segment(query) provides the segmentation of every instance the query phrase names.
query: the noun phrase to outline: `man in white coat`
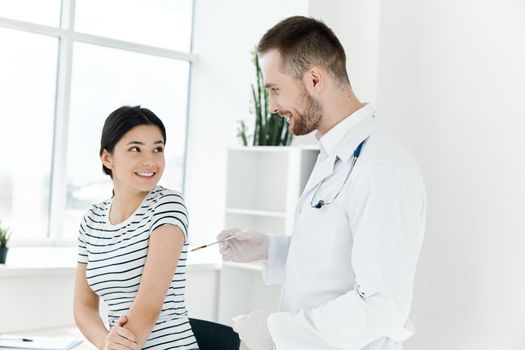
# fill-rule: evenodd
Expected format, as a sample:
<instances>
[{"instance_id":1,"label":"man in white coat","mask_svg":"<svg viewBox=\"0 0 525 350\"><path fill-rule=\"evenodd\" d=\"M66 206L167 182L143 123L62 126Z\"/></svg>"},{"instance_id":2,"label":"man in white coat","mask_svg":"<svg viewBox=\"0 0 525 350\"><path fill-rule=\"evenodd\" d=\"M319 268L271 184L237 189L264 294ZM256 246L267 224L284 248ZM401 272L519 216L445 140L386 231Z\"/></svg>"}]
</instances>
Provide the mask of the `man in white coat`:
<instances>
[{"instance_id":1,"label":"man in white coat","mask_svg":"<svg viewBox=\"0 0 525 350\"><path fill-rule=\"evenodd\" d=\"M237 229L224 230L218 236L223 259L242 262L264 260L264 276L266 283L282 283L280 312L255 311L237 320L233 327L250 349L307 350L332 349L400 350L403 341L413 334L409 319L416 265L424 234L426 198L424 186L418 167L407 149L386 130L370 105L361 103L355 95L347 76L345 52L337 37L324 23L311 18L296 16L285 19L266 32L257 46L271 110L288 119L290 131L297 136L316 130L320 151L316 164L297 205L294 232L289 236L272 235Z\"/></svg>"}]
</instances>

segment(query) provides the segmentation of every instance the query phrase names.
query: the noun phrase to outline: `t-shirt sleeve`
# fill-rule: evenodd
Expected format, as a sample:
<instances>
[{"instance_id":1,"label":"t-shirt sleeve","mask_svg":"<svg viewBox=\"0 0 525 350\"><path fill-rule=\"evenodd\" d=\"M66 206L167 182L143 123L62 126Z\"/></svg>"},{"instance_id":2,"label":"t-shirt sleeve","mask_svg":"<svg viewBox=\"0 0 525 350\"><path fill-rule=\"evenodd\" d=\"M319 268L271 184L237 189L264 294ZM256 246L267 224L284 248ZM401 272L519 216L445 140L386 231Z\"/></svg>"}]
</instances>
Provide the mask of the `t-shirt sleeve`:
<instances>
[{"instance_id":1,"label":"t-shirt sleeve","mask_svg":"<svg viewBox=\"0 0 525 350\"><path fill-rule=\"evenodd\" d=\"M87 264L88 260L87 244L86 239L86 226L87 220L86 218L88 214L85 214L80 224L78 236L78 260L77 258L78 263Z\"/></svg>"},{"instance_id":2,"label":"t-shirt sleeve","mask_svg":"<svg viewBox=\"0 0 525 350\"><path fill-rule=\"evenodd\" d=\"M159 227L168 224L174 225L180 228L183 232L185 239L187 239L188 233L188 215L184 200L180 194L176 193L169 193L163 195L155 205L152 220L152 232Z\"/></svg>"}]
</instances>

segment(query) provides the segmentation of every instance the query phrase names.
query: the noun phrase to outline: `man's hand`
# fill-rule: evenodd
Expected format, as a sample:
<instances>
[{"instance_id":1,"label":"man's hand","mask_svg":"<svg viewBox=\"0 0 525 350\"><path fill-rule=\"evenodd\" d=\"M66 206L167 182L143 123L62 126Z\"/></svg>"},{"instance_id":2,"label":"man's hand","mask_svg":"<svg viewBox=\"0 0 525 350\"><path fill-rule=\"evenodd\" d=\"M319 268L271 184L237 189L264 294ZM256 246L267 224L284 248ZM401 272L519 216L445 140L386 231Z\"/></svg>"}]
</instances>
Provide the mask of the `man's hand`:
<instances>
[{"instance_id":1,"label":"man's hand","mask_svg":"<svg viewBox=\"0 0 525 350\"><path fill-rule=\"evenodd\" d=\"M121 316L118 321L118 324L112 327L105 339L101 349L104 350L137 350L138 348L137 341L135 335L130 331L124 328L123 327L128 321L126 316Z\"/></svg>"},{"instance_id":2,"label":"man's hand","mask_svg":"<svg viewBox=\"0 0 525 350\"><path fill-rule=\"evenodd\" d=\"M273 350L274 345L267 327L267 320L270 313L266 311L254 311L245 316L235 320L233 326L234 331L238 333L241 340L248 346L250 350Z\"/></svg>"},{"instance_id":3,"label":"man's hand","mask_svg":"<svg viewBox=\"0 0 525 350\"><path fill-rule=\"evenodd\" d=\"M220 253L223 255L223 260L227 261L244 262L250 262L267 259L268 253L268 236L262 233L238 229L227 229L229 230L224 230L217 235L217 240L220 241L219 246ZM225 240L225 239L230 237L233 236L233 239Z\"/></svg>"}]
</instances>

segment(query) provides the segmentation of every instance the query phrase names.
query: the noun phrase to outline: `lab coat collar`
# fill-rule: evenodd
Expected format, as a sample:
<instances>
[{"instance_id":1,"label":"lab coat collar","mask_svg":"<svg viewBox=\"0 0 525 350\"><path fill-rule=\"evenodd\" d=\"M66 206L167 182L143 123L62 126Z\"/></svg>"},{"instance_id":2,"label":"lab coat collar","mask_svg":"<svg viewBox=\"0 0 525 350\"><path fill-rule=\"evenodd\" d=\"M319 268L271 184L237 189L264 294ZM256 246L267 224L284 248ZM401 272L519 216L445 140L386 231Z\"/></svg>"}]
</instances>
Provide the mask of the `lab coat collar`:
<instances>
[{"instance_id":1,"label":"lab coat collar","mask_svg":"<svg viewBox=\"0 0 525 350\"><path fill-rule=\"evenodd\" d=\"M356 137L360 134L366 133L366 128L362 128L363 124L370 122L374 117L374 112L371 105L368 103L347 117L337 124L324 135L322 137L317 131L316 137L319 141L322 157L338 156L342 161L347 161L353 153L354 150L357 146L350 150L348 148L349 144L347 142L351 140L355 142ZM358 141L357 145L358 145L363 139Z\"/></svg>"},{"instance_id":2,"label":"lab coat collar","mask_svg":"<svg viewBox=\"0 0 525 350\"><path fill-rule=\"evenodd\" d=\"M375 111L368 104L358 111L362 111L357 122L353 127L349 129L334 150L335 155L344 162L350 161L353 157L354 152L361 142L365 140L379 128L381 127L382 123L378 121L375 115Z\"/></svg>"},{"instance_id":3,"label":"lab coat collar","mask_svg":"<svg viewBox=\"0 0 525 350\"><path fill-rule=\"evenodd\" d=\"M371 104L367 104L360 109L356 111L336 125L324 135L318 139L320 144L321 152L311 175L305 187L303 194L307 193L326 177L330 176L333 172L336 160L347 161L353 156L353 153L360 143L373 133L380 125L375 119L373 110Z\"/></svg>"}]
</instances>

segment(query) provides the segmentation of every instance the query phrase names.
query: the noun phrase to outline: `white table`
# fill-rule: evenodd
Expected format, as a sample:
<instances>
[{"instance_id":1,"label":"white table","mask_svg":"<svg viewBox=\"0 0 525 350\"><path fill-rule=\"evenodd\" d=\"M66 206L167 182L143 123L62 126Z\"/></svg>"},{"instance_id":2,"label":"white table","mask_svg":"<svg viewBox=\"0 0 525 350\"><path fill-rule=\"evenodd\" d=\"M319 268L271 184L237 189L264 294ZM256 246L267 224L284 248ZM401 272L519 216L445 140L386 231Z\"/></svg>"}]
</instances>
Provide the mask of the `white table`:
<instances>
[{"instance_id":1,"label":"white table","mask_svg":"<svg viewBox=\"0 0 525 350\"><path fill-rule=\"evenodd\" d=\"M19 334L22 336L28 335L35 336L45 336L68 337L75 337L84 340L82 343L73 348L73 350L97 350L97 348L84 338L81 332L74 326L69 327L51 328L45 329L29 330L22 332L13 332L8 334ZM0 347L0 349L7 349L9 348Z\"/></svg>"}]
</instances>

